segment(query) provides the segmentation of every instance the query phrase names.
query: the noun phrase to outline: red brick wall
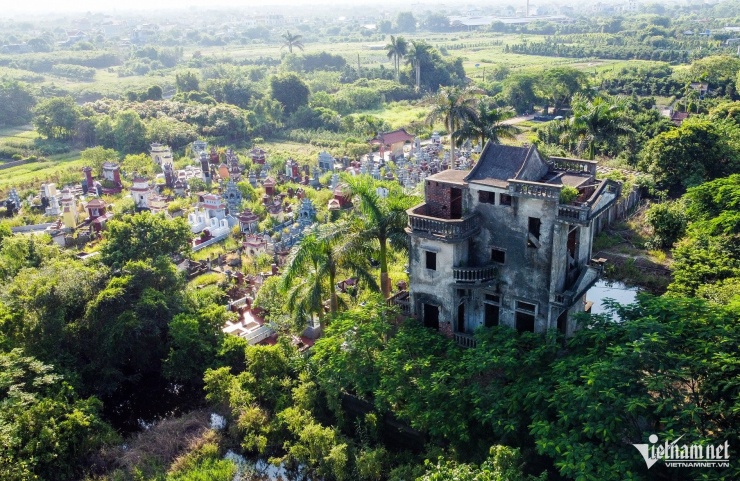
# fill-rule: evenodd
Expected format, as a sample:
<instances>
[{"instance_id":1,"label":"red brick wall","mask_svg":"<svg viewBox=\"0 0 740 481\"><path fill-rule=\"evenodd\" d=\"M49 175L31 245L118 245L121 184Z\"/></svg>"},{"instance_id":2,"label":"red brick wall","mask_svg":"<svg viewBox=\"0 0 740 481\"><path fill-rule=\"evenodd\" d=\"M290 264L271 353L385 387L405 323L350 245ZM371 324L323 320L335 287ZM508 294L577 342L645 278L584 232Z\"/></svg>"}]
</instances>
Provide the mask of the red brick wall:
<instances>
[{"instance_id":1,"label":"red brick wall","mask_svg":"<svg viewBox=\"0 0 740 481\"><path fill-rule=\"evenodd\" d=\"M425 198L427 206L427 215L439 218L450 219L450 210L451 186L433 181L426 181L425 190Z\"/></svg>"}]
</instances>

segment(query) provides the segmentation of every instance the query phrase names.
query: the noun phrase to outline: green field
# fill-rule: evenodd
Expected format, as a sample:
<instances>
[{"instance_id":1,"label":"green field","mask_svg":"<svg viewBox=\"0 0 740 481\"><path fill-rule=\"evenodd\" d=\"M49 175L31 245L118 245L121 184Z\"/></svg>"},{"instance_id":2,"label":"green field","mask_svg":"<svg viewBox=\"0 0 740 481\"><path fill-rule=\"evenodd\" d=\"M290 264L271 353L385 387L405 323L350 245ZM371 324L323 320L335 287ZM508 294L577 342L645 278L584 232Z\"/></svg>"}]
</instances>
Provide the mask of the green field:
<instances>
[{"instance_id":1,"label":"green field","mask_svg":"<svg viewBox=\"0 0 740 481\"><path fill-rule=\"evenodd\" d=\"M62 183L80 180L82 176L80 170L83 166L80 158L79 151L72 151L68 153L49 156L37 161L0 170L0 193L4 193L12 186L22 189L36 189L41 183L49 181ZM39 136L31 126L0 129L0 147L13 147L24 153L24 157L32 154L33 140Z\"/></svg>"}]
</instances>

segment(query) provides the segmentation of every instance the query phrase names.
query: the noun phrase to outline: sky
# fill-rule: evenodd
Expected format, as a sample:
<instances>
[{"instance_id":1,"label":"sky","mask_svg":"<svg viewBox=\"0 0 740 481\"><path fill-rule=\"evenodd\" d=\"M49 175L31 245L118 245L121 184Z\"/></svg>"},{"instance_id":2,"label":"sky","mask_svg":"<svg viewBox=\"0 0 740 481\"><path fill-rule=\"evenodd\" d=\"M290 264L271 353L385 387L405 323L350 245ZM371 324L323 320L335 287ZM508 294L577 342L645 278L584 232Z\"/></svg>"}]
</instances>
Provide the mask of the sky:
<instances>
[{"instance_id":1,"label":"sky","mask_svg":"<svg viewBox=\"0 0 740 481\"><path fill-rule=\"evenodd\" d=\"M115 11L180 9L195 6L208 8L223 7L237 7L245 9L252 7L262 7L268 5L286 5L335 4L368 3L368 0L359 1L355 0L217 0L22 0L4 2L3 11L13 13L26 12L39 14L57 12L108 12Z\"/></svg>"}]
</instances>

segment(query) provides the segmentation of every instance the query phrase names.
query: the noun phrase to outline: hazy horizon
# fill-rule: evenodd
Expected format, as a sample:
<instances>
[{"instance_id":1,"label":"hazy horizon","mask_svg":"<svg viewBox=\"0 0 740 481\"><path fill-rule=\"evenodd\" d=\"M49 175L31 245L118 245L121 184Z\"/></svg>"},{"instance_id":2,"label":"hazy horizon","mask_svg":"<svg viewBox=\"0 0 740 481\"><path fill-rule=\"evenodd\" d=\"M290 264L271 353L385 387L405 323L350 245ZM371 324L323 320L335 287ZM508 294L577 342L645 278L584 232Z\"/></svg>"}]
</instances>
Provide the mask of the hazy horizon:
<instances>
[{"instance_id":1,"label":"hazy horizon","mask_svg":"<svg viewBox=\"0 0 740 481\"><path fill-rule=\"evenodd\" d=\"M61 3L53 0L30 0L5 6L0 17L10 14L29 14L40 15L60 13L106 13L163 10L184 10L192 8L217 9L226 8L246 10L253 7L262 9L272 6L283 8L292 5L303 7L310 5L322 6L375 5L397 5L387 0L382 0L378 2L372 2L368 0L345 0L341 1L323 0L217 0L210 2L203 0L159 0L155 2L144 0L129 0L125 2L114 2L90 0L79 0ZM408 4L408 8L412 9L423 4ZM445 4L445 2L431 3L423 6Z\"/></svg>"}]
</instances>

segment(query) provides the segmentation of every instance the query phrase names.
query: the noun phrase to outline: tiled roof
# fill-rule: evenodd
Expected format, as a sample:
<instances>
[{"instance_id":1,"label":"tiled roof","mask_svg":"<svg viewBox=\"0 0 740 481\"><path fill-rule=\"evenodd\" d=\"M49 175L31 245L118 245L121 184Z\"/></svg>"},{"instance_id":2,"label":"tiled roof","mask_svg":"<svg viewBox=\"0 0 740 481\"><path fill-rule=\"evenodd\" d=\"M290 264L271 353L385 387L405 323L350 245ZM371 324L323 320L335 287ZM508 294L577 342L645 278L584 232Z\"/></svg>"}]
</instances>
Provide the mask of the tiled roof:
<instances>
[{"instance_id":1,"label":"tiled roof","mask_svg":"<svg viewBox=\"0 0 740 481\"><path fill-rule=\"evenodd\" d=\"M515 177L531 154L534 147L526 147L508 146L497 144L487 143L478 162L464 180L471 181L489 179L507 180Z\"/></svg>"},{"instance_id":2,"label":"tiled roof","mask_svg":"<svg viewBox=\"0 0 740 481\"><path fill-rule=\"evenodd\" d=\"M414 140L414 136L405 131L405 129L398 129L398 130L386 133L378 134L375 138L371 139L370 143L382 143L386 145L391 145L400 142L410 142Z\"/></svg>"}]
</instances>

